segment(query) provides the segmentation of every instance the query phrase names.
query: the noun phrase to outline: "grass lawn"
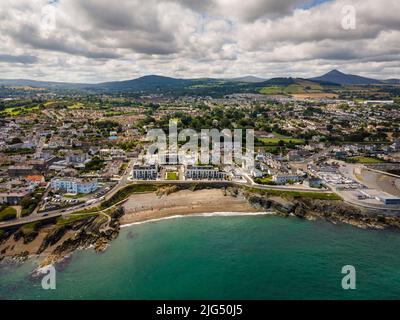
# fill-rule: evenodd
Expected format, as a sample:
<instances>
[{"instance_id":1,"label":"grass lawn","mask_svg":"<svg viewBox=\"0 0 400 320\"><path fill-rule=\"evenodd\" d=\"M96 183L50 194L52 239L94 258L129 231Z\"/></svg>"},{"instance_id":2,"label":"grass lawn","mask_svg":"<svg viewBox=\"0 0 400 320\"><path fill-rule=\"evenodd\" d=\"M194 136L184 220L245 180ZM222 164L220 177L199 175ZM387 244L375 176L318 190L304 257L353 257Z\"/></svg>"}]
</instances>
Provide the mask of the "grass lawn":
<instances>
[{"instance_id":1,"label":"grass lawn","mask_svg":"<svg viewBox=\"0 0 400 320\"><path fill-rule=\"evenodd\" d=\"M77 199L90 195L88 194L78 193L80 194L64 194L63 196L64 198L73 199Z\"/></svg>"},{"instance_id":2,"label":"grass lawn","mask_svg":"<svg viewBox=\"0 0 400 320\"><path fill-rule=\"evenodd\" d=\"M302 139L294 138L281 138L277 137L279 138L259 138L260 141L265 145L278 145L281 140L285 142L286 143L300 144L304 144L306 142Z\"/></svg>"},{"instance_id":3,"label":"grass lawn","mask_svg":"<svg viewBox=\"0 0 400 320\"><path fill-rule=\"evenodd\" d=\"M81 103L76 103L76 104L66 107L71 110L76 109L83 109L84 107L85 106Z\"/></svg>"},{"instance_id":4,"label":"grass lawn","mask_svg":"<svg viewBox=\"0 0 400 320\"><path fill-rule=\"evenodd\" d=\"M305 81L300 82L302 83L296 83L285 86L272 86L264 87L259 90L259 93L267 95L287 95L305 93L311 90L315 92L320 92L323 88L319 85L311 82Z\"/></svg>"},{"instance_id":5,"label":"grass lawn","mask_svg":"<svg viewBox=\"0 0 400 320\"><path fill-rule=\"evenodd\" d=\"M13 107L5 108L4 111L8 116L18 116L22 114L27 114L31 112L38 111L40 110L39 106L36 106L27 108L23 107Z\"/></svg>"},{"instance_id":6,"label":"grass lawn","mask_svg":"<svg viewBox=\"0 0 400 320\"><path fill-rule=\"evenodd\" d=\"M37 230L39 228L40 224L40 222L31 222L33 223L26 224L22 226L20 230L25 234L28 234L32 232Z\"/></svg>"},{"instance_id":7,"label":"grass lawn","mask_svg":"<svg viewBox=\"0 0 400 320\"><path fill-rule=\"evenodd\" d=\"M258 150L262 151L270 153L277 154L279 152L280 148L280 147L276 145L270 146L265 146L265 145Z\"/></svg>"},{"instance_id":8,"label":"grass lawn","mask_svg":"<svg viewBox=\"0 0 400 320\"><path fill-rule=\"evenodd\" d=\"M275 131L272 132L272 133L276 138L280 138L285 137L285 136Z\"/></svg>"},{"instance_id":9,"label":"grass lawn","mask_svg":"<svg viewBox=\"0 0 400 320\"><path fill-rule=\"evenodd\" d=\"M263 190L254 188L246 187L245 188L247 189L251 192L273 196L288 196L296 198L308 198L322 200L342 200L341 197L334 193L329 193L307 192L294 191L278 190Z\"/></svg>"},{"instance_id":10,"label":"grass lawn","mask_svg":"<svg viewBox=\"0 0 400 320\"><path fill-rule=\"evenodd\" d=\"M10 220L15 219L17 215L17 211L13 208L12 207L8 207L4 209L0 212L0 221L6 221Z\"/></svg>"},{"instance_id":11,"label":"grass lawn","mask_svg":"<svg viewBox=\"0 0 400 320\"><path fill-rule=\"evenodd\" d=\"M285 86L284 92L288 94L304 93L304 88L300 85L297 84L293 84L286 87Z\"/></svg>"},{"instance_id":12,"label":"grass lawn","mask_svg":"<svg viewBox=\"0 0 400 320\"><path fill-rule=\"evenodd\" d=\"M63 226L77 221L84 220L97 215L96 213L91 213L93 214L82 214L70 215L66 217L61 217L57 218L57 223L56 221L57 226Z\"/></svg>"},{"instance_id":13,"label":"grass lawn","mask_svg":"<svg viewBox=\"0 0 400 320\"><path fill-rule=\"evenodd\" d=\"M255 178L254 181L259 184L269 184L272 180L272 176L268 176L268 177L259 178Z\"/></svg>"},{"instance_id":14,"label":"grass lawn","mask_svg":"<svg viewBox=\"0 0 400 320\"><path fill-rule=\"evenodd\" d=\"M371 157L364 157L360 156L358 157L354 157L348 158L352 161L351 162L359 163L370 164L383 163L384 161L380 159Z\"/></svg>"},{"instance_id":15,"label":"grass lawn","mask_svg":"<svg viewBox=\"0 0 400 320\"><path fill-rule=\"evenodd\" d=\"M178 173L176 172L167 172L166 175L166 180L178 180Z\"/></svg>"},{"instance_id":16,"label":"grass lawn","mask_svg":"<svg viewBox=\"0 0 400 320\"><path fill-rule=\"evenodd\" d=\"M262 94L269 95L276 95L283 94L283 90L284 88L280 86L272 86L268 87L265 87L259 90L261 91L258 91Z\"/></svg>"}]
</instances>

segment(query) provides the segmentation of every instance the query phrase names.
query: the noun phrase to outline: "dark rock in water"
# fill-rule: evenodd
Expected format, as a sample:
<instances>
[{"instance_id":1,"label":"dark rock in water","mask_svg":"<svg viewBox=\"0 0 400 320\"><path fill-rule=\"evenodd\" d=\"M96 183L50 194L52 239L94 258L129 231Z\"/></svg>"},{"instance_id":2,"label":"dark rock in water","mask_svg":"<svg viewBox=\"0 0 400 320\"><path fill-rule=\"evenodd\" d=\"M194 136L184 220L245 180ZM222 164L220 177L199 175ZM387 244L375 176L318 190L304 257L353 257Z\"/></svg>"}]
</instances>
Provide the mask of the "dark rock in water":
<instances>
[{"instance_id":1,"label":"dark rock in water","mask_svg":"<svg viewBox=\"0 0 400 320\"><path fill-rule=\"evenodd\" d=\"M285 215L289 215L293 210L295 206L293 203L286 200L282 198L276 197L265 197L254 195L250 195L248 198L249 203L255 208L260 209L269 209L276 210L278 214L279 213Z\"/></svg>"},{"instance_id":2,"label":"dark rock in water","mask_svg":"<svg viewBox=\"0 0 400 320\"><path fill-rule=\"evenodd\" d=\"M61 272L65 270L71 262L72 260L72 256L67 256L62 259L62 260L58 262L56 266L57 272Z\"/></svg>"},{"instance_id":3,"label":"dark rock in water","mask_svg":"<svg viewBox=\"0 0 400 320\"><path fill-rule=\"evenodd\" d=\"M29 252L27 251L25 251L21 253L17 255L16 255L12 258L14 262L19 263L21 263L25 261L29 258Z\"/></svg>"},{"instance_id":4,"label":"dark rock in water","mask_svg":"<svg viewBox=\"0 0 400 320\"><path fill-rule=\"evenodd\" d=\"M139 234L132 231L129 231L127 235L127 239L133 239L138 237L139 235Z\"/></svg>"}]
</instances>

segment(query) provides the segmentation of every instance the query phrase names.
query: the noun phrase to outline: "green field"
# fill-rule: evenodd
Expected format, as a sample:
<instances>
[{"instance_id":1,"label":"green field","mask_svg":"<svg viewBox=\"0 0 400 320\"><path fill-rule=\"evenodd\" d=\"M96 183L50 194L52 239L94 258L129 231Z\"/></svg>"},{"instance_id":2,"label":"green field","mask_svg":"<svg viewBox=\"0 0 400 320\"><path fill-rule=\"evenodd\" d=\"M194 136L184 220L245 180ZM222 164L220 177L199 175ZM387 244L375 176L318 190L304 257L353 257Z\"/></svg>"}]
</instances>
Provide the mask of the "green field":
<instances>
[{"instance_id":1,"label":"green field","mask_svg":"<svg viewBox=\"0 0 400 320\"><path fill-rule=\"evenodd\" d=\"M10 207L7 207L2 210L1 209L0 216L0 221L6 221L11 220L16 218L17 212L14 208Z\"/></svg>"},{"instance_id":2,"label":"green field","mask_svg":"<svg viewBox=\"0 0 400 320\"><path fill-rule=\"evenodd\" d=\"M167 172L166 175L166 180L178 180L178 173L176 172Z\"/></svg>"},{"instance_id":3,"label":"green field","mask_svg":"<svg viewBox=\"0 0 400 320\"><path fill-rule=\"evenodd\" d=\"M351 162L357 163L370 164L383 163L384 161L380 159L371 157L367 157L359 156L358 157L354 157L348 158L350 161Z\"/></svg>"},{"instance_id":4,"label":"green field","mask_svg":"<svg viewBox=\"0 0 400 320\"><path fill-rule=\"evenodd\" d=\"M259 93L267 95L276 95L283 94L283 87L279 86L273 86L269 87L265 87L261 89L260 89Z\"/></svg>"},{"instance_id":5,"label":"green field","mask_svg":"<svg viewBox=\"0 0 400 320\"><path fill-rule=\"evenodd\" d=\"M308 198L322 200L342 200L342 198L336 194L334 193L330 193L308 192L292 191L280 190L276 190L272 189L268 190L264 190L248 187L243 187L246 189L251 192L256 193L263 194L271 196L275 196L299 198Z\"/></svg>"},{"instance_id":6,"label":"green field","mask_svg":"<svg viewBox=\"0 0 400 320\"><path fill-rule=\"evenodd\" d=\"M272 176L266 176L268 177L259 178L255 178L254 181L259 184L270 184L272 181Z\"/></svg>"},{"instance_id":7,"label":"green field","mask_svg":"<svg viewBox=\"0 0 400 320\"><path fill-rule=\"evenodd\" d=\"M300 144L304 144L306 142L302 139L294 138L281 138L277 137L279 138L258 138L258 140L262 142L265 145L271 146L275 146L279 144L280 141L282 141L286 143Z\"/></svg>"},{"instance_id":8,"label":"green field","mask_svg":"<svg viewBox=\"0 0 400 320\"><path fill-rule=\"evenodd\" d=\"M5 108L3 112L8 116L13 117L25 114L28 114L35 111L39 111L40 110L39 106L36 106L27 108L21 107L13 107Z\"/></svg>"},{"instance_id":9,"label":"green field","mask_svg":"<svg viewBox=\"0 0 400 320\"><path fill-rule=\"evenodd\" d=\"M20 229L24 234L28 234L32 232L37 231L41 224L40 222L34 222L30 223L23 225Z\"/></svg>"},{"instance_id":10,"label":"green field","mask_svg":"<svg viewBox=\"0 0 400 320\"><path fill-rule=\"evenodd\" d=\"M292 94L301 93L305 92L304 87L300 85L296 84L292 84L294 85L290 85L284 88L284 92L287 94Z\"/></svg>"},{"instance_id":11,"label":"green field","mask_svg":"<svg viewBox=\"0 0 400 320\"><path fill-rule=\"evenodd\" d=\"M320 85L309 81L303 80L296 80L296 83L290 84L285 86L283 85L279 85L264 87L259 90L259 93L267 95L287 95L305 93L319 93L323 91L323 87Z\"/></svg>"},{"instance_id":12,"label":"green field","mask_svg":"<svg viewBox=\"0 0 400 320\"><path fill-rule=\"evenodd\" d=\"M79 102L80 103L73 104L75 105L68 106L68 109L72 109L70 110L77 109L83 109L84 107L84 105L83 104Z\"/></svg>"},{"instance_id":13,"label":"green field","mask_svg":"<svg viewBox=\"0 0 400 320\"><path fill-rule=\"evenodd\" d=\"M83 220L90 218L94 216L97 216L97 213L91 213L87 214L78 214L70 215L66 217L61 217L57 218L57 223L56 221L57 226L64 226L68 224Z\"/></svg>"},{"instance_id":14,"label":"green field","mask_svg":"<svg viewBox=\"0 0 400 320\"><path fill-rule=\"evenodd\" d=\"M82 198L88 196L88 194L78 193L80 194L64 194L63 197L70 199L77 199Z\"/></svg>"}]
</instances>

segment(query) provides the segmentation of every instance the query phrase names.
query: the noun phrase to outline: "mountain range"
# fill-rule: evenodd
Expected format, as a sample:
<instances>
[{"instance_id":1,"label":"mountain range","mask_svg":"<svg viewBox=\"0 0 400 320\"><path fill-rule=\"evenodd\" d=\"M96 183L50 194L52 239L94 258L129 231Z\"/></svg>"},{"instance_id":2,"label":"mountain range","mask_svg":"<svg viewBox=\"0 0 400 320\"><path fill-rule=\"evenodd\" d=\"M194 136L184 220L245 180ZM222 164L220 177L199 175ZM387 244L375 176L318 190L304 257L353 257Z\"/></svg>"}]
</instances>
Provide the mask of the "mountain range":
<instances>
[{"instance_id":1,"label":"mountain range","mask_svg":"<svg viewBox=\"0 0 400 320\"><path fill-rule=\"evenodd\" d=\"M379 80L343 73L337 70L333 70L321 76L307 79L293 78L274 78L267 80L253 76L249 76L227 79L214 79L210 78L198 79L180 79L155 75L150 75L130 80L109 82L94 84L55 82L40 81L21 79L5 80L0 80L0 86L23 86L48 89L73 90L82 90L112 92L174 92L178 94L184 90L187 92L195 89L197 93L204 91L204 93L216 91L220 93L244 92L251 92L258 88L273 86L287 86L303 82L314 83L325 86L340 85L382 85L389 84L393 85L400 84L400 79Z\"/></svg>"}]
</instances>

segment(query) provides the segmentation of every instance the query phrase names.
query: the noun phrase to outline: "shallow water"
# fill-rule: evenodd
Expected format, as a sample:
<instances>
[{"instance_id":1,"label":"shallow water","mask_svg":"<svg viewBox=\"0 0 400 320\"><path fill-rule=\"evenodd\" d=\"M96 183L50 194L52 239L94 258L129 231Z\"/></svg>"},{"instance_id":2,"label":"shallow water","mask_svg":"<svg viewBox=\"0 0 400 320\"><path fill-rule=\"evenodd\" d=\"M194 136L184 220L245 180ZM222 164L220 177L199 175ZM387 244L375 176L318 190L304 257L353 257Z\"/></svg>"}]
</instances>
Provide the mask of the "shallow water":
<instances>
[{"instance_id":1,"label":"shallow water","mask_svg":"<svg viewBox=\"0 0 400 320\"><path fill-rule=\"evenodd\" d=\"M61 264L56 265L56 290L42 290L41 279L32 279L30 272L35 268L35 261L31 260L21 266L0 266L0 298L5 299L312 299L398 299L400 295L400 233L388 231L368 231L345 225L336 225L322 221L306 221L293 217L287 218L267 216L189 217L135 225L122 229L119 236L104 253L97 254L91 250L78 252ZM353 265L356 269L356 290L343 290L341 286L342 277L341 270L344 265Z\"/></svg>"}]
</instances>

